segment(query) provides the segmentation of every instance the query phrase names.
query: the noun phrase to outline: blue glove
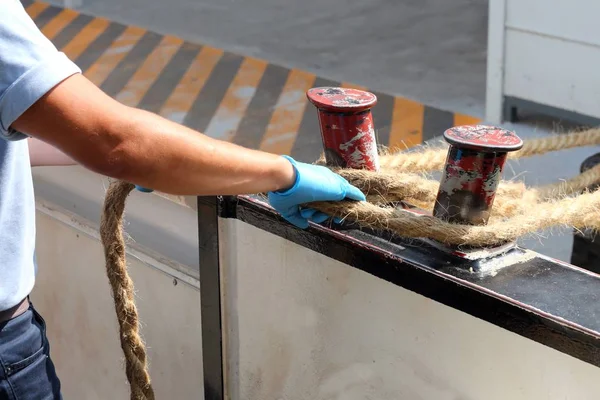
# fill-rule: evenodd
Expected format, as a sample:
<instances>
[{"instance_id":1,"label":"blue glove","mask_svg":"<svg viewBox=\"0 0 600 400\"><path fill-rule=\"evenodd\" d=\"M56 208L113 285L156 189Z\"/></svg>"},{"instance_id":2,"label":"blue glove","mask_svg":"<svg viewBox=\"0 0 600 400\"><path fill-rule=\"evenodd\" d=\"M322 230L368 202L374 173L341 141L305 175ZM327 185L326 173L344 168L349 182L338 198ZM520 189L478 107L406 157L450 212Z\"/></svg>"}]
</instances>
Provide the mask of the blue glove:
<instances>
[{"instance_id":1,"label":"blue glove","mask_svg":"<svg viewBox=\"0 0 600 400\"><path fill-rule=\"evenodd\" d=\"M310 208L300 209L301 204L317 201L338 201L346 199L361 201L366 201L365 195L357 188L351 185L347 180L323 166L309 164L297 162L289 156L282 156L291 162L296 172L296 180L292 187L282 192L268 192L268 199L271 206L277 211L289 222L305 230L309 225L309 220L320 224L330 217L326 214Z\"/></svg>"},{"instance_id":2,"label":"blue glove","mask_svg":"<svg viewBox=\"0 0 600 400\"><path fill-rule=\"evenodd\" d=\"M153 189L150 189L146 188L136 185L135 186L135 187L138 191L146 193L150 193L153 192Z\"/></svg>"}]
</instances>

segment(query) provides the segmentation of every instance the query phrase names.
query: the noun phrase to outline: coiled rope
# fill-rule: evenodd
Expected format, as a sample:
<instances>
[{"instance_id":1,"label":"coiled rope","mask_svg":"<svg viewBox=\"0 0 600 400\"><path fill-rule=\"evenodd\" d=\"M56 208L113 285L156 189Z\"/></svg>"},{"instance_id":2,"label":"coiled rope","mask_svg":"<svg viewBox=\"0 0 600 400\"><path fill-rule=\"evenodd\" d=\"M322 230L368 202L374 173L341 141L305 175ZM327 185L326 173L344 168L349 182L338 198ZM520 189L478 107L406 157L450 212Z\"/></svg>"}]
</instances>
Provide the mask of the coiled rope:
<instances>
[{"instance_id":1,"label":"coiled rope","mask_svg":"<svg viewBox=\"0 0 600 400\"><path fill-rule=\"evenodd\" d=\"M590 186L600 181L600 164L570 180L536 188L526 188L522 182L501 181L490 220L486 226L459 225L446 222L428 215L417 215L392 204L403 201L427 210L432 210L440 182L424 177L424 173L441 169L444 165L447 149L436 149L412 153L385 154L381 156L381 172L346 169L334 170L367 194L367 202L318 202L307 205L334 216L348 219L365 227L386 230L407 238L428 238L450 245L492 246L515 240L522 236L555 226L567 226L582 229L600 229L600 191L582 193ZM135 186L121 181L111 182L106 194L101 221L100 231L106 262L106 272L110 284L120 331L120 340L125 359L125 371L130 386L131 400L154 400L154 395L148 370L146 350L139 333L138 313L135 305L133 284L127 270L122 224L126 199ZM510 153L510 158L526 157L569 148L600 144L600 128L526 141L521 151Z\"/></svg>"}]
</instances>

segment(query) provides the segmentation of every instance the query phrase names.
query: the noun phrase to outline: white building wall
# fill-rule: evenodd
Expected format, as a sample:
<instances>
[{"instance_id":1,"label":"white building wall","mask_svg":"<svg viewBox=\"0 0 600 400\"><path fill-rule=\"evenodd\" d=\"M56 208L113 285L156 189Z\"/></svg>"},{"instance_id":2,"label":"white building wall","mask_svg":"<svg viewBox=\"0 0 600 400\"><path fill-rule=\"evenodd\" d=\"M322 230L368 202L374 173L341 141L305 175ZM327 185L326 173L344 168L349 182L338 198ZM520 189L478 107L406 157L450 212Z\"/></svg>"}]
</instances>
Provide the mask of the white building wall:
<instances>
[{"instance_id":1,"label":"white building wall","mask_svg":"<svg viewBox=\"0 0 600 400\"><path fill-rule=\"evenodd\" d=\"M511 96L568 111L600 118L600 111L597 105L600 101L600 84L596 66L600 60L600 38L596 17L600 11L600 3L594 0L489 0L487 97L486 102L486 119L492 123L500 123L503 96Z\"/></svg>"}]
</instances>

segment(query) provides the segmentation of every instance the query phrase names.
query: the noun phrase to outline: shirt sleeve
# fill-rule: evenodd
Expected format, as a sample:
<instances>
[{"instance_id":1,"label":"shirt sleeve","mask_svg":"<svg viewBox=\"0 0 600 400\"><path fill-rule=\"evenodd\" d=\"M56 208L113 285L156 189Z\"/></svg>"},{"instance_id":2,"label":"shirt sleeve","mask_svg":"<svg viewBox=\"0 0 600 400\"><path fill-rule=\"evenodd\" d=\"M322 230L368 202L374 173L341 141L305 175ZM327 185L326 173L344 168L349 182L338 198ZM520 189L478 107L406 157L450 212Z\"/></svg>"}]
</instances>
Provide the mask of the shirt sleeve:
<instances>
[{"instance_id":1,"label":"shirt sleeve","mask_svg":"<svg viewBox=\"0 0 600 400\"><path fill-rule=\"evenodd\" d=\"M19 0L2 0L0 7L2 17L0 19L0 138L7 140L16 140L26 137L10 128L11 124L32 105L52 88L71 75L82 72L64 53L58 51L51 41L46 38L26 12Z\"/></svg>"}]
</instances>

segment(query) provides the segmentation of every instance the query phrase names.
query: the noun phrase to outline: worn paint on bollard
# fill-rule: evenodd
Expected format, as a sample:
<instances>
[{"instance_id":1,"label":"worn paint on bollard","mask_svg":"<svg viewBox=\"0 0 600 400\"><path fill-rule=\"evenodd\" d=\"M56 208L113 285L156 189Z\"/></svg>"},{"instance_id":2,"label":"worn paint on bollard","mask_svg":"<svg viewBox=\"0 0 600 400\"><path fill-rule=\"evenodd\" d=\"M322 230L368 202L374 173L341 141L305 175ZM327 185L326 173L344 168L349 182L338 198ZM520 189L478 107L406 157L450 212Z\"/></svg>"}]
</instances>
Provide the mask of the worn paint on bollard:
<instances>
[{"instance_id":1,"label":"worn paint on bollard","mask_svg":"<svg viewBox=\"0 0 600 400\"><path fill-rule=\"evenodd\" d=\"M307 97L317 108L324 150L327 164L334 167L361 169L366 169L375 171L379 170L379 164L373 119L371 109L377 102L376 96L369 92L355 89L331 87L311 88L307 93Z\"/></svg>"},{"instance_id":2,"label":"worn paint on bollard","mask_svg":"<svg viewBox=\"0 0 600 400\"><path fill-rule=\"evenodd\" d=\"M507 152L521 149L523 142L514 132L496 127L481 125L465 125L451 128L445 131L444 137L450 146L435 206L433 212L434 216L449 222L477 225L484 225L488 221L498 185L502 175L502 171L507 158Z\"/></svg>"}]
</instances>

